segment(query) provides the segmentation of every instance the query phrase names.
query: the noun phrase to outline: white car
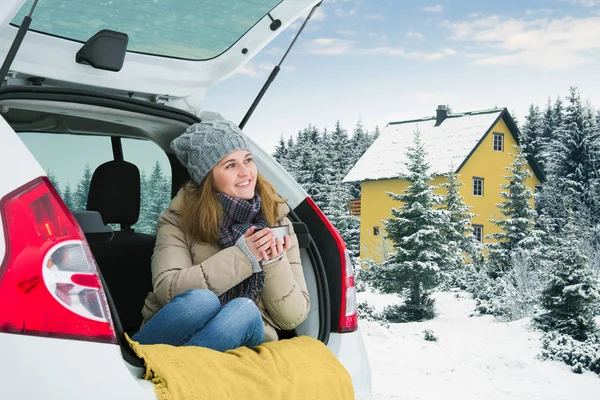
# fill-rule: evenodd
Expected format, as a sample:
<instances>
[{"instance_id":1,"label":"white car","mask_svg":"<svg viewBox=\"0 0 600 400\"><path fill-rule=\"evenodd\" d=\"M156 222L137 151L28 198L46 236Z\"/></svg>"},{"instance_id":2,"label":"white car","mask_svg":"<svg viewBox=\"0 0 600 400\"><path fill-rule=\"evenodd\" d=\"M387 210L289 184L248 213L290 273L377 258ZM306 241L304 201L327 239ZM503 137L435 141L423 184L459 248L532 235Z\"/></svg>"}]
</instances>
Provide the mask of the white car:
<instances>
[{"instance_id":1,"label":"white car","mask_svg":"<svg viewBox=\"0 0 600 400\"><path fill-rule=\"evenodd\" d=\"M4 399L156 399L152 383L143 379L144 365L124 342L124 332L133 334L141 321L140 308L151 285L150 262L155 236L140 228L140 210L151 216L154 197L141 194L166 192L160 187L145 187L157 173L173 195L189 177L169 149L169 143L189 125L216 114L191 112L200 108L208 86L231 75L298 18L317 6L320 0L111 0L3 0L0 10L0 54L6 58L0 73L8 72L0 93L0 320L0 396ZM371 379L370 366L358 326L353 271L345 244L339 234L303 189L268 153L252 143L259 169L288 201L302 248L303 264L312 302L308 319L293 332L281 332L282 337L309 335L323 341L351 373L357 399L370 399ZM89 194L74 187L53 187L50 170L69 177L82 175L89 186ZM155 175L139 174L157 159Z\"/></svg>"}]
</instances>

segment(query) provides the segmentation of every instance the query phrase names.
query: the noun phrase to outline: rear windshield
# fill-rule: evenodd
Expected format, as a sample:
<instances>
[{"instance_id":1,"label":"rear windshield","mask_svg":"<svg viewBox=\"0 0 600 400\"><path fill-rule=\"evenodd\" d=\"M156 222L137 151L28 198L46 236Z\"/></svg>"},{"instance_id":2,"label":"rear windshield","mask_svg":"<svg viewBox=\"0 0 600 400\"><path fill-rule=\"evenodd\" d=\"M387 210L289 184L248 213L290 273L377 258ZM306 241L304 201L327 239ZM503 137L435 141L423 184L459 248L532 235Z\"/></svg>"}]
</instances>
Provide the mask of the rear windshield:
<instances>
[{"instance_id":1,"label":"rear windshield","mask_svg":"<svg viewBox=\"0 0 600 400\"><path fill-rule=\"evenodd\" d=\"M115 30L129 35L128 51L193 60L204 60L213 58L223 53L244 35L260 20L283 0L40 0L32 17L31 29L38 32L49 34L81 42L85 42L96 33L103 29ZM19 26L24 16L29 13L33 0L28 0L12 21L13 25Z\"/></svg>"}]
</instances>

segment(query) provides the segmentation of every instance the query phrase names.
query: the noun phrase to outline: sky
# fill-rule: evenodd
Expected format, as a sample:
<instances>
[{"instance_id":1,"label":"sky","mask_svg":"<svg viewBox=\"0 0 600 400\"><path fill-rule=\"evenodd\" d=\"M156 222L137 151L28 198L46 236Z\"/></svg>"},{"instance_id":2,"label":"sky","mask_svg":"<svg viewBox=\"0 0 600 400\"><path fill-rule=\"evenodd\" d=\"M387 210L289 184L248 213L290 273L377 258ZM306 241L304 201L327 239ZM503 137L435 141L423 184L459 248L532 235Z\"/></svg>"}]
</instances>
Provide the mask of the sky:
<instances>
[{"instance_id":1,"label":"sky","mask_svg":"<svg viewBox=\"0 0 600 400\"><path fill-rule=\"evenodd\" d=\"M545 105L549 97L566 96L571 85L579 87L583 100L600 107L600 81L597 77L600 63L600 0L537 0L490 2L475 1L417 2L394 0L325 0L285 61L281 71L244 130L267 150L273 149L281 135L289 137L310 124L331 130L337 120L351 132L359 119L370 132L377 126L384 128L388 122L435 115L437 104L448 104L454 112L506 107L522 122L531 103ZM205 109L219 112L227 118L239 123L261 88L272 68L280 59L302 21L298 20L234 76L209 88L204 104Z\"/></svg>"},{"instance_id":2,"label":"sky","mask_svg":"<svg viewBox=\"0 0 600 400\"><path fill-rule=\"evenodd\" d=\"M456 112L505 107L523 123L529 104L545 105L549 97L567 96L570 85L579 87L583 99L600 108L600 80L596 76L600 62L600 0L535 0L492 2L486 1L410 2L402 0L324 0L282 66L281 70L244 130L266 151L272 151L281 135L288 137L311 124L332 130L337 120L351 133L360 118L366 129L383 128L390 122L433 116L438 105L447 105ZM232 77L209 88L203 106L239 123L262 87L273 66L278 63L302 22L300 18ZM60 147L55 140L38 135L21 135L43 167L57 175L62 184L76 185L86 164L93 169L112 157L109 139L96 143L82 142L83 138L62 137ZM125 143L126 157L148 173L158 159L168 172L167 158L153 143ZM62 148L64 155L46 151L49 145Z\"/></svg>"}]
</instances>

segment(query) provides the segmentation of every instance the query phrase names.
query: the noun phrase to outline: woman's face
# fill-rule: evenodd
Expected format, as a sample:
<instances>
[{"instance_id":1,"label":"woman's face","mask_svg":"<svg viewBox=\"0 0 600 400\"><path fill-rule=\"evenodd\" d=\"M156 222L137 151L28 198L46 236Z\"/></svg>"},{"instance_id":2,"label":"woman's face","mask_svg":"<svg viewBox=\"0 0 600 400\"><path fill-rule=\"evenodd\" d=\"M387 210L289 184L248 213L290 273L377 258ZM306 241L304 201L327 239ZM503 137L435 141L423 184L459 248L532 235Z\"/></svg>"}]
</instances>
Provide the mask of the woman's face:
<instances>
[{"instance_id":1,"label":"woman's face","mask_svg":"<svg viewBox=\"0 0 600 400\"><path fill-rule=\"evenodd\" d=\"M257 175L257 169L251 154L246 150L238 150L226 156L213 168L212 172L216 190L218 192L242 199L249 200L254 198Z\"/></svg>"}]
</instances>

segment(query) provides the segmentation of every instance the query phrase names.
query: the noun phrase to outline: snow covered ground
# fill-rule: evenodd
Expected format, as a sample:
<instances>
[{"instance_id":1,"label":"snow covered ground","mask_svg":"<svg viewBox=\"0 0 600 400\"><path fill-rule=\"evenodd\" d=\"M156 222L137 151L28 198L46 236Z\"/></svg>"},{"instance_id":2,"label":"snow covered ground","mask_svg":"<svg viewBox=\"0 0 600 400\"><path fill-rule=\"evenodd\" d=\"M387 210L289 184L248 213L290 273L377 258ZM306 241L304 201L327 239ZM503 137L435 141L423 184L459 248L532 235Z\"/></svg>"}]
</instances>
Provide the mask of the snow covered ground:
<instances>
[{"instance_id":1,"label":"snow covered ground","mask_svg":"<svg viewBox=\"0 0 600 400\"><path fill-rule=\"evenodd\" d=\"M389 330L374 322L361 321L360 325L369 355L373 377L373 400L397 399L402 400L491 400L502 399L535 400L600 399L600 378L595 374L588 372L581 375L572 373L567 365L562 363L537 359L541 346L539 333L528 329L528 319L507 323L498 322L489 316L468 317L474 310L474 301L465 293L445 293L435 293L438 317L430 321L418 323L390 324ZM396 301L394 296L359 292L358 301L367 301L380 312L384 306ZM439 338L438 342L424 341L424 329L430 329Z\"/></svg>"}]
</instances>

